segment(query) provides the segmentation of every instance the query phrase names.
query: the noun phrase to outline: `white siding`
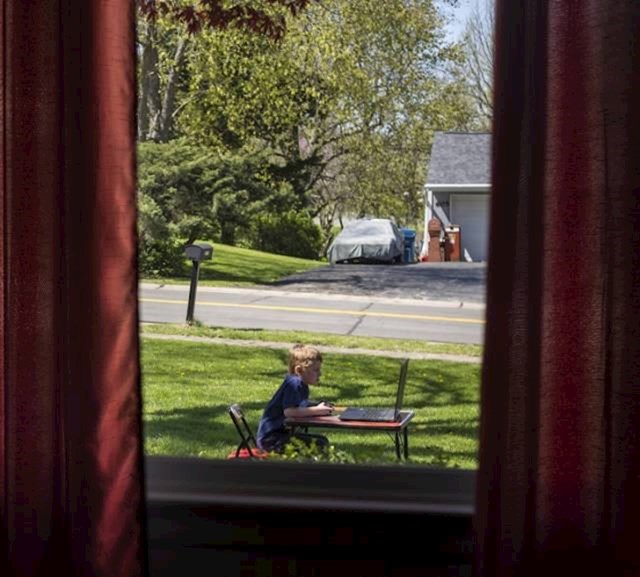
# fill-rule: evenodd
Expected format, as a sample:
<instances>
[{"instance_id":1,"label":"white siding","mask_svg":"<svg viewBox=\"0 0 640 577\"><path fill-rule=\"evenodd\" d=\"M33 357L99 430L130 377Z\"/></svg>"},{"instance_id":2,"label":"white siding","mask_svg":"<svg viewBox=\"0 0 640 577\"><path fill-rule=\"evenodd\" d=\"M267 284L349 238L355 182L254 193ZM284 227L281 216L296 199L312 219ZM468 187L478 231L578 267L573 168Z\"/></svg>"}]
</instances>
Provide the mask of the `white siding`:
<instances>
[{"instance_id":1,"label":"white siding","mask_svg":"<svg viewBox=\"0 0 640 577\"><path fill-rule=\"evenodd\" d=\"M452 224L460 226L462 252L463 260L465 249L473 261L486 261L488 249L489 207L489 194L452 194L450 202L450 216Z\"/></svg>"}]
</instances>

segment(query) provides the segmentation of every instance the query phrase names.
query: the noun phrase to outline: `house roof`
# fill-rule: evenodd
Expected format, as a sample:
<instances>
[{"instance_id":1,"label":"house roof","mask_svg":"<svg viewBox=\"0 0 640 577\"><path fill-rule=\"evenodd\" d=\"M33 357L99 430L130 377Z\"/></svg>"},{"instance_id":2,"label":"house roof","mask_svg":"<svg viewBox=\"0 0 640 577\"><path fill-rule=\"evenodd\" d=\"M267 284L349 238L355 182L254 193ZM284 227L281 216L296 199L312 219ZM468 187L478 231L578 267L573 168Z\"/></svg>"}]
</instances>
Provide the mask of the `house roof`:
<instances>
[{"instance_id":1,"label":"house roof","mask_svg":"<svg viewBox=\"0 0 640 577\"><path fill-rule=\"evenodd\" d=\"M491 157L491 133L445 132L435 132L427 181L427 186L440 184L447 185L462 185L466 184L489 185L490 181Z\"/></svg>"}]
</instances>

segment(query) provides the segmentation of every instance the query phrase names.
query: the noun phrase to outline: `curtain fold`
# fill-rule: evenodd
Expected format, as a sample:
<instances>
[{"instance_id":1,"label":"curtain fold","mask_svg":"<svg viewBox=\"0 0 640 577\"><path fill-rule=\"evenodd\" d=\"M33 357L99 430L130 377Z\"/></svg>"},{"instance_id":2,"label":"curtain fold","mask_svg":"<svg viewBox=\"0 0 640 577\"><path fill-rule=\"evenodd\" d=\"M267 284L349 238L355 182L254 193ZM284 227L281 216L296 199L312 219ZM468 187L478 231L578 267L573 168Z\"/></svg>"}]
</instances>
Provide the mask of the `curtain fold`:
<instances>
[{"instance_id":1,"label":"curtain fold","mask_svg":"<svg viewBox=\"0 0 640 577\"><path fill-rule=\"evenodd\" d=\"M547 569L631 576L640 573L640 556L634 549L635 535L640 534L640 139L640 4L635 0L498 1L496 7L496 38L490 258L487 279L487 321L481 397L480 456L476 501L476 576L536 575Z\"/></svg>"},{"instance_id":2,"label":"curtain fold","mask_svg":"<svg viewBox=\"0 0 640 577\"><path fill-rule=\"evenodd\" d=\"M1 217L0 334L2 339L0 409L0 518L2 522L2 575L50 575L54 567L65 575L128 576L145 574L140 375L138 356L135 179L135 56L133 3L127 0L42 0L35 2L4 0L1 13L2 63L0 168L2 172Z\"/></svg>"}]
</instances>

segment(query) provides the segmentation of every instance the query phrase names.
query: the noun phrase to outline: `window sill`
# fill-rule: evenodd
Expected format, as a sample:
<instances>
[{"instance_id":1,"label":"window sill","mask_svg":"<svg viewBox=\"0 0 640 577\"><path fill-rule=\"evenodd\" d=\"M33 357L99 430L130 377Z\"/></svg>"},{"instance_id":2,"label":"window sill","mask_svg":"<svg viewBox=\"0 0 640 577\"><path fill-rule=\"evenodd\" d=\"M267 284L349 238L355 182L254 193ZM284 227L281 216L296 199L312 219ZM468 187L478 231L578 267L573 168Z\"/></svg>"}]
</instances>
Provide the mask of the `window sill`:
<instances>
[{"instance_id":1,"label":"window sill","mask_svg":"<svg viewBox=\"0 0 640 577\"><path fill-rule=\"evenodd\" d=\"M146 457L147 500L159 504L182 503L255 508L259 507L310 510L331 510L471 516L473 512L475 471L394 465L386 466L365 466L336 464L275 462L162 457Z\"/></svg>"}]
</instances>

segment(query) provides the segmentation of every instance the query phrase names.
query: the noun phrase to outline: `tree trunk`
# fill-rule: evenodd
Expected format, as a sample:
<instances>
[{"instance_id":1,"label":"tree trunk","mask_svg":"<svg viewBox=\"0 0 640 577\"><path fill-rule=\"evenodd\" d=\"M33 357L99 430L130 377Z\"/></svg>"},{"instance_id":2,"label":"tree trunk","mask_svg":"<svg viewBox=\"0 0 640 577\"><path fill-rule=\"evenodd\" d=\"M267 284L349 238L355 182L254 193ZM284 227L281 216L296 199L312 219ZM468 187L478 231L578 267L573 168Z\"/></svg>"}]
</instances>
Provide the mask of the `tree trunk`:
<instances>
[{"instance_id":1,"label":"tree trunk","mask_svg":"<svg viewBox=\"0 0 640 577\"><path fill-rule=\"evenodd\" d=\"M188 36L185 35L179 39L174 56L173 65L169 73L162 100L162 106L155 117L152 121L149 132L149 138L159 142L164 142L168 141L171 135L177 90L178 76L184 62L188 44Z\"/></svg>"},{"instance_id":2,"label":"tree trunk","mask_svg":"<svg viewBox=\"0 0 640 577\"><path fill-rule=\"evenodd\" d=\"M236 229L235 224L231 223L223 223L221 229L221 243L226 245L235 246L235 230Z\"/></svg>"},{"instance_id":3,"label":"tree trunk","mask_svg":"<svg viewBox=\"0 0 640 577\"><path fill-rule=\"evenodd\" d=\"M140 84L138 106L138 141L148 140L151 121L158 113L160 109L160 86L158 70L158 57L156 27L155 22L148 20L140 20L142 52L140 62Z\"/></svg>"}]
</instances>

